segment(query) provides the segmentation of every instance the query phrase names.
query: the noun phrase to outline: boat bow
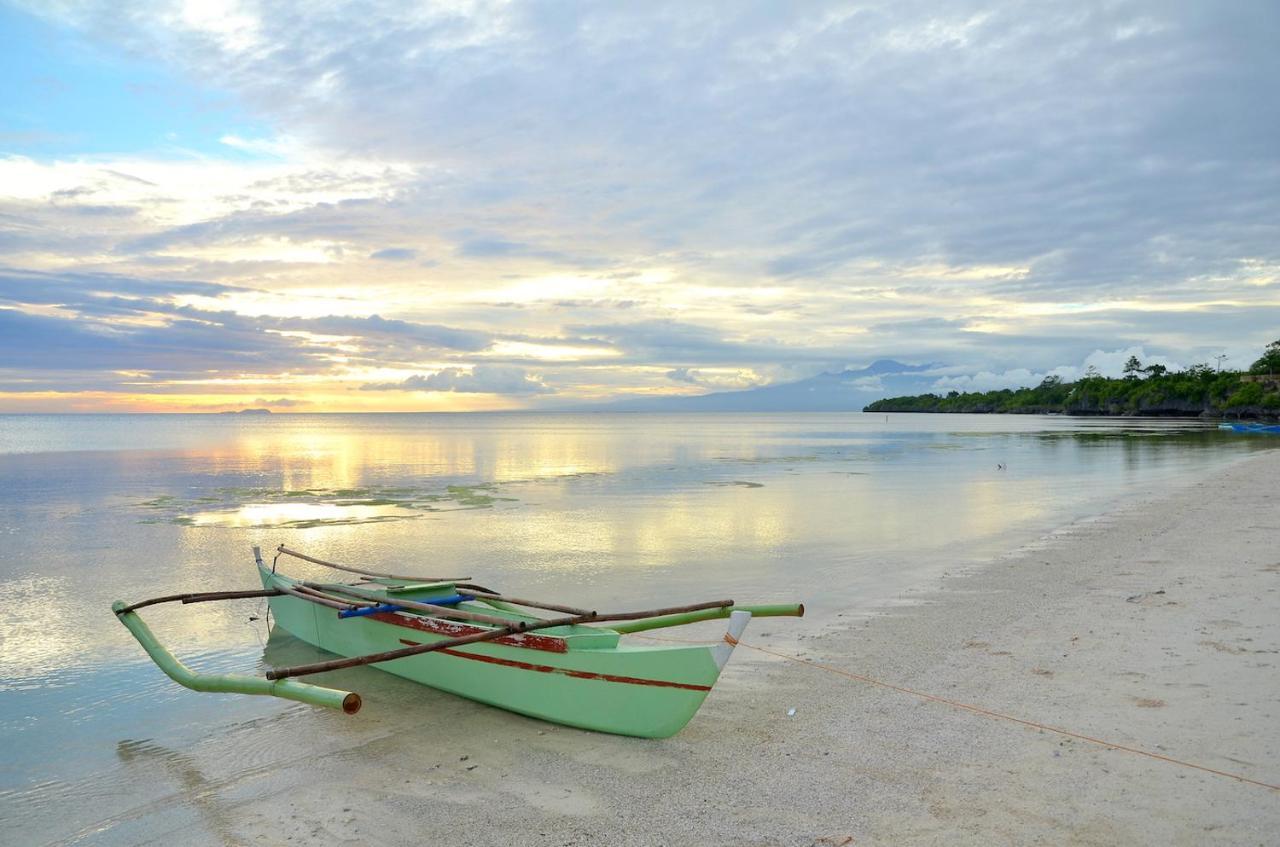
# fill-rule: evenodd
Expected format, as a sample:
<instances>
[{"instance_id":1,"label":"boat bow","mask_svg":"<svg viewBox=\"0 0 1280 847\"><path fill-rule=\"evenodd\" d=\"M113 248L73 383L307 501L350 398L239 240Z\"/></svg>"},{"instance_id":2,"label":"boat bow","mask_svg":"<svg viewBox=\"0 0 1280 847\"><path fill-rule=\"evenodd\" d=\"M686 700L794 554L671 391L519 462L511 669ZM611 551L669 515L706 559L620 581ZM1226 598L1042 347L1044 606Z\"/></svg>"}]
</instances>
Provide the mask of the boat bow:
<instances>
[{"instance_id":1,"label":"boat bow","mask_svg":"<svg viewBox=\"0 0 1280 847\"><path fill-rule=\"evenodd\" d=\"M712 648L713 658L717 665L718 669L722 671L731 656L752 616L751 611L741 610L734 610L729 617L729 625L724 635L721 643Z\"/></svg>"}]
</instances>

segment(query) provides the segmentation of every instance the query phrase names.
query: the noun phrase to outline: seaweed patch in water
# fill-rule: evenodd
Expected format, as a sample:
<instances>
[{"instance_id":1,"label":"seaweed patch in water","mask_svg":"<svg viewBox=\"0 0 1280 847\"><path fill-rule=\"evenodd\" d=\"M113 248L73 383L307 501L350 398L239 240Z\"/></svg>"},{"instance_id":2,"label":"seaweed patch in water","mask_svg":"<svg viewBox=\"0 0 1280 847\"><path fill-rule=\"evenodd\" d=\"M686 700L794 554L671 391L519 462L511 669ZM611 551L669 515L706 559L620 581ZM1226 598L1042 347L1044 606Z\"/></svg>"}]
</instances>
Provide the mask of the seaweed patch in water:
<instances>
[{"instance_id":1,"label":"seaweed patch in water","mask_svg":"<svg viewBox=\"0 0 1280 847\"><path fill-rule=\"evenodd\" d=\"M816 455L804 454L806 455L772 456L744 457L726 456L716 457L718 461L740 464L785 464L805 462L818 462L820 457Z\"/></svg>"},{"instance_id":2,"label":"seaweed patch in water","mask_svg":"<svg viewBox=\"0 0 1280 847\"><path fill-rule=\"evenodd\" d=\"M501 502L515 502L515 498L498 496L495 483L472 485L449 485L444 490L404 487L284 490L268 488L222 487L200 496L182 498L172 495L162 495L137 504L139 508L150 510L153 514L140 519L139 523L256 528L305 528L373 523L420 518L425 513L485 509Z\"/></svg>"}]
</instances>

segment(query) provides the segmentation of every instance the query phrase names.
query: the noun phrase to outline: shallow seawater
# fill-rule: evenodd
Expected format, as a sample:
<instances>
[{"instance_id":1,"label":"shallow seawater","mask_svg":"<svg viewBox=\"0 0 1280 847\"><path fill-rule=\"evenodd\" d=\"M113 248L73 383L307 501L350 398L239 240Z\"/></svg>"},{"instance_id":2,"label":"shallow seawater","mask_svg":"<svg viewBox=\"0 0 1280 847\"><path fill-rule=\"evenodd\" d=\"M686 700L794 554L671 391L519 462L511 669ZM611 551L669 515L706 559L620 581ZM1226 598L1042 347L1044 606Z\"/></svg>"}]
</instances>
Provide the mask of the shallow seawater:
<instances>
[{"instance_id":1,"label":"shallow seawater","mask_svg":"<svg viewBox=\"0 0 1280 847\"><path fill-rule=\"evenodd\" d=\"M287 545L324 559L429 575L467 576L518 595L553 597L590 608L647 608L729 596L741 602L805 601L807 619L759 621L749 630L779 637L831 626L838 612L875 609L948 568L968 566L1120 500L1199 476L1271 443L1193 421L894 415L574 415L0 416L0 588L8 601L0 623L0 824L21 843L138 842L170 832L201 833L199 840L223 841L230 808L267 773L297 759L388 738L425 719L448 722L451 734L525 732L536 723L466 703L365 668L342 672L331 683L361 691L369 705L354 719L272 699L193 694L163 678L111 614L109 603L189 590L256 588L250 547ZM198 670L256 672L267 665L314 660L317 651L267 626L261 600L148 609L143 617L179 656ZM329 578L333 572L290 559L290 573Z\"/></svg>"}]
</instances>

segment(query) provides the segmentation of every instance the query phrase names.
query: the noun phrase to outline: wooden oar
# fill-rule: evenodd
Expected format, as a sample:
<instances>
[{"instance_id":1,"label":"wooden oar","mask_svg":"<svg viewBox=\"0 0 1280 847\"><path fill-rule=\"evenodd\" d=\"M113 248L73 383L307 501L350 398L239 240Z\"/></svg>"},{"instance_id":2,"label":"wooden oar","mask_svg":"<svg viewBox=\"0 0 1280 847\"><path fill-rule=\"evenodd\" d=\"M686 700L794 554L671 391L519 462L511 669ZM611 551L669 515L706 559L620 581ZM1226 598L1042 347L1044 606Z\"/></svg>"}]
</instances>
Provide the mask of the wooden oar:
<instances>
[{"instance_id":1,"label":"wooden oar","mask_svg":"<svg viewBox=\"0 0 1280 847\"><path fill-rule=\"evenodd\" d=\"M411 582L458 582L467 580L471 577L434 577L408 576L377 572L338 564L312 557L290 549L281 544L277 549L277 553L287 555L316 564L334 569L352 573L386 579L405 580Z\"/></svg>"},{"instance_id":2,"label":"wooden oar","mask_svg":"<svg viewBox=\"0 0 1280 847\"><path fill-rule=\"evenodd\" d=\"M648 611L601 614L593 613L531 623L522 630L509 626L485 632L427 643L385 652L271 670L266 673L266 679L275 680L379 663L484 641L490 641L510 635L553 627L616 620L630 620L716 608L734 606L732 599Z\"/></svg>"}]
</instances>

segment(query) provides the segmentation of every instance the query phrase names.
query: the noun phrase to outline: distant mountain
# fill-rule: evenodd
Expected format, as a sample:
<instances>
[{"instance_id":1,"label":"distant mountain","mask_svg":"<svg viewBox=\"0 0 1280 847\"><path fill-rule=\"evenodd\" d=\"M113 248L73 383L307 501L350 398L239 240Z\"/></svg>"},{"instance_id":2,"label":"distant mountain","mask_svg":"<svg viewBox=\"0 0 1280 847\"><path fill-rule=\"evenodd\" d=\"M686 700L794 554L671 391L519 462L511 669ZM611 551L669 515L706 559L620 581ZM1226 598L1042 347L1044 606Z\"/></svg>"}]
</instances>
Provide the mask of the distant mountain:
<instances>
[{"instance_id":1,"label":"distant mountain","mask_svg":"<svg viewBox=\"0 0 1280 847\"><path fill-rule=\"evenodd\" d=\"M695 396L680 396L633 398L593 407L598 410L621 411L727 411L752 412L791 411L860 411L869 403L885 397L927 391L936 377L920 375L939 366L935 364L911 365L885 359L874 362L866 368L821 374L799 381L738 391L718 392Z\"/></svg>"}]
</instances>

